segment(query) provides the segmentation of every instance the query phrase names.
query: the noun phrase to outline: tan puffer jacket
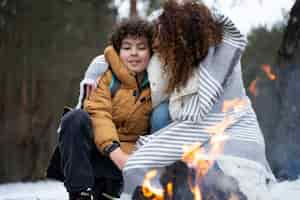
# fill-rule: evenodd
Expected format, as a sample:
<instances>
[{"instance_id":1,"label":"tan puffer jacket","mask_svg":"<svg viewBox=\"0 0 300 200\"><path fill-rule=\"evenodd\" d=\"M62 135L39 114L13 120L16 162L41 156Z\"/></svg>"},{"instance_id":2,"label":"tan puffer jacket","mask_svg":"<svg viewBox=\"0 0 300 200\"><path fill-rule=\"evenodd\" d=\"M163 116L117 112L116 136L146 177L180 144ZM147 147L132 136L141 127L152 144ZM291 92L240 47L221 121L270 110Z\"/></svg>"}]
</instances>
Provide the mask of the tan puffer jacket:
<instances>
[{"instance_id":1,"label":"tan puffer jacket","mask_svg":"<svg viewBox=\"0 0 300 200\"><path fill-rule=\"evenodd\" d=\"M149 118L152 110L151 99L151 95L147 76L145 76L144 80L139 89L134 73L130 72L127 68L124 67L118 55L112 47L108 47L105 51L105 57L111 66L100 79L97 84L97 88L92 93L89 98L84 101L84 108L89 114L91 118L93 126L95 144L101 153L105 147L115 141L120 142L122 150L127 153L131 153L139 136L147 134L149 126ZM113 78L113 73L120 82L120 85L114 96L112 97L110 89L110 85Z\"/></svg>"}]
</instances>

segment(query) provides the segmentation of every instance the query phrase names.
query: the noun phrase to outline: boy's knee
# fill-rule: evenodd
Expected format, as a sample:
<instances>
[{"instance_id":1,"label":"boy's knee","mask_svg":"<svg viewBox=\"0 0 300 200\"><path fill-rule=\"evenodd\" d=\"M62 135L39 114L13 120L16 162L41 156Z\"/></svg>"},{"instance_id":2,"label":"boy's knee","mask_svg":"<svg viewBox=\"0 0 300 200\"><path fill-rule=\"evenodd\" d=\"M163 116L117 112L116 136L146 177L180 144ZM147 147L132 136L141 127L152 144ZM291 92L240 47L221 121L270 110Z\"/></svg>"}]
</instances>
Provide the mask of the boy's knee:
<instances>
[{"instance_id":1,"label":"boy's knee","mask_svg":"<svg viewBox=\"0 0 300 200\"><path fill-rule=\"evenodd\" d=\"M67 113L62 117L60 126L59 131L60 135L68 135L73 137L74 136L78 137L79 136L86 136L86 134L89 138L93 138L91 121L89 115L84 110L80 109L77 109L70 111Z\"/></svg>"},{"instance_id":2,"label":"boy's knee","mask_svg":"<svg viewBox=\"0 0 300 200\"><path fill-rule=\"evenodd\" d=\"M71 111L70 111L63 116L61 120L62 126L66 124L67 122L67 124L72 123L76 123L89 122L90 119L88 113L81 109L75 109Z\"/></svg>"}]
</instances>

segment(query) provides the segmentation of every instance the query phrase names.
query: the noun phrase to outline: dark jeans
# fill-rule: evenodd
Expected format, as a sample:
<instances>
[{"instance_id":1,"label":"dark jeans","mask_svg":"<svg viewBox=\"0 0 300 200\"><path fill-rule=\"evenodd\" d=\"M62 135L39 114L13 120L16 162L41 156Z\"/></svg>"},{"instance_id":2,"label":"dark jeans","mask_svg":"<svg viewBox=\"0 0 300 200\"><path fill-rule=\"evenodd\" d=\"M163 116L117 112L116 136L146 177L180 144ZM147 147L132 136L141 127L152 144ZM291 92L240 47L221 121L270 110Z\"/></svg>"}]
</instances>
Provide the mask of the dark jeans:
<instances>
[{"instance_id":1,"label":"dark jeans","mask_svg":"<svg viewBox=\"0 0 300 200\"><path fill-rule=\"evenodd\" d=\"M171 123L171 118L169 112L169 102L167 101L165 101L161 103L153 109L150 120L150 124L151 128L150 129L150 134L151 134L157 131Z\"/></svg>"},{"instance_id":2,"label":"dark jeans","mask_svg":"<svg viewBox=\"0 0 300 200\"><path fill-rule=\"evenodd\" d=\"M87 189L88 188L94 188L99 193L105 192L114 195L121 189L122 181L122 176L121 172L110 159L101 155L94 144L91 121L88 114L84 111L80 109L71 111L64 115L61 122L61 128L59 138L59 148L61 159L61 165L64 176L64 183L68 192L75 192Z\"/></svg>"},{"instance_id":3,"label":"dark jeans","mask_svg":"<svg viewBox=\"0 0 300 200\"><path fill-rule=\"evenodd\" d=\"M101 155L94 144L92 127L89 115L84 111L80 109L75 109L66 113L61 120L61 124L59 134L59 144L54 153L49 163L47 171L47 177L56 179L64 182L65 185L68 192L74 192L89 188L91 188L95 191L97 196L103 192L113 195L117 195L121 189L122 185L122 176L121 172L110 159ZM163 102L153 110L151 118L151 127L150 134L166 126L171 122L168 110L168 102Z\"/></svg>"}]
</instances>

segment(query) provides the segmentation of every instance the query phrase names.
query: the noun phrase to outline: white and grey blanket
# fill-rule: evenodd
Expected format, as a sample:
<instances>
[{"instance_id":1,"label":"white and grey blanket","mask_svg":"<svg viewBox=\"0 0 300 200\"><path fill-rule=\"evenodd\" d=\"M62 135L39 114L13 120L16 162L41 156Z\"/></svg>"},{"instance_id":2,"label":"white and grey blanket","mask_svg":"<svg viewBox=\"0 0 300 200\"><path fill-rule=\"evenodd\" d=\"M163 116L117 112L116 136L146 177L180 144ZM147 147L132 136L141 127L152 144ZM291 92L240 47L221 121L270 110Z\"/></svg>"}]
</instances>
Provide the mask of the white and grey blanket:
<instances>
[{"instance_id":1,"label":"white and grey blanket","mask_svg":"<svg viewBox=\"0 0 300 200\"><path fill-rule=\"evenodd\" d=\"M229 116L235 120L225 129L225 133L230 138L225 142L224 150L217 162L225 172L233 176L239 180L241 189L247 196L249 200L260 199L267 199L263 190L267 190L267 183L275 181L266 158L264 139L255 114L250 101L246 94L242 80L241 65L241 57L247 42L246 38L239 32L230 19L214 11L216 19L224 24L224 35L222 43L216 46L210 48L207 57L200 63L197 71L192 79L186 87L178 93L174 92L170 98L170 112L174 122L167 127L155 133L147 138L143 138L139 143L140 148L130 157L123 170L124 179L125 183L124 192L121 199L128 199L137 186L142 184L145 174L151 169L155 169L159 171L166 166L181 158L183 154L183 147L198 142L203 143L208 140L211 136L207 133L207 129L217 125ZM222 111L224 103L235 99L239 99L246 102L244 106L237 110Z\"/></svg>"}]
</instances>

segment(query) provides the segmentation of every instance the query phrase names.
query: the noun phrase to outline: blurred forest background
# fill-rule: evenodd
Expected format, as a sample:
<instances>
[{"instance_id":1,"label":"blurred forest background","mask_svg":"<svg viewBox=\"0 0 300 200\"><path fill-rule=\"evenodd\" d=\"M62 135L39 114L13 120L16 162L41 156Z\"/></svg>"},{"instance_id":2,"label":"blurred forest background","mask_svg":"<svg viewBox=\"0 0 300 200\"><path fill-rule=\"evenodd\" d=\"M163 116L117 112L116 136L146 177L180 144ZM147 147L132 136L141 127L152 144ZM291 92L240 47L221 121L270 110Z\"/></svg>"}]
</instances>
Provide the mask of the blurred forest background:
<instances>
[{"instance_id":1,"label":"blurred forest background","mask_svg":"<svg viewBox=\"0 0 300 200\"><path fill-rule=\"evenodd\" d=\"M62 111L64 105L75 106L79 92L79 83L90 61L97 55L101 54L106 44L107 38L117 20L117 6L110 0L0 0L0 147L0 182L37 180L43 178L48 161L57 141L56 131ZM258 117L266 138L268 157L277 175L282 177L289 174L290 164L286 164L288 160L300 161L300 142L297 129L300 119L298 109L300 100L293 98L300 90L298 71L294 57L284 56L278 56L279 49L283 49L284 38L289 17L288 13L284 20L275 25L271 30L264 27L259 27L252 30L248 37L249 43L242 61L245 85L254 104ZM149 13L159 7L159 0L151 0L147 12ZM137 15L136 0L131 0L131 15ZM291 84L288 80L295 80Z\"/></svg>"}]
</instances>

